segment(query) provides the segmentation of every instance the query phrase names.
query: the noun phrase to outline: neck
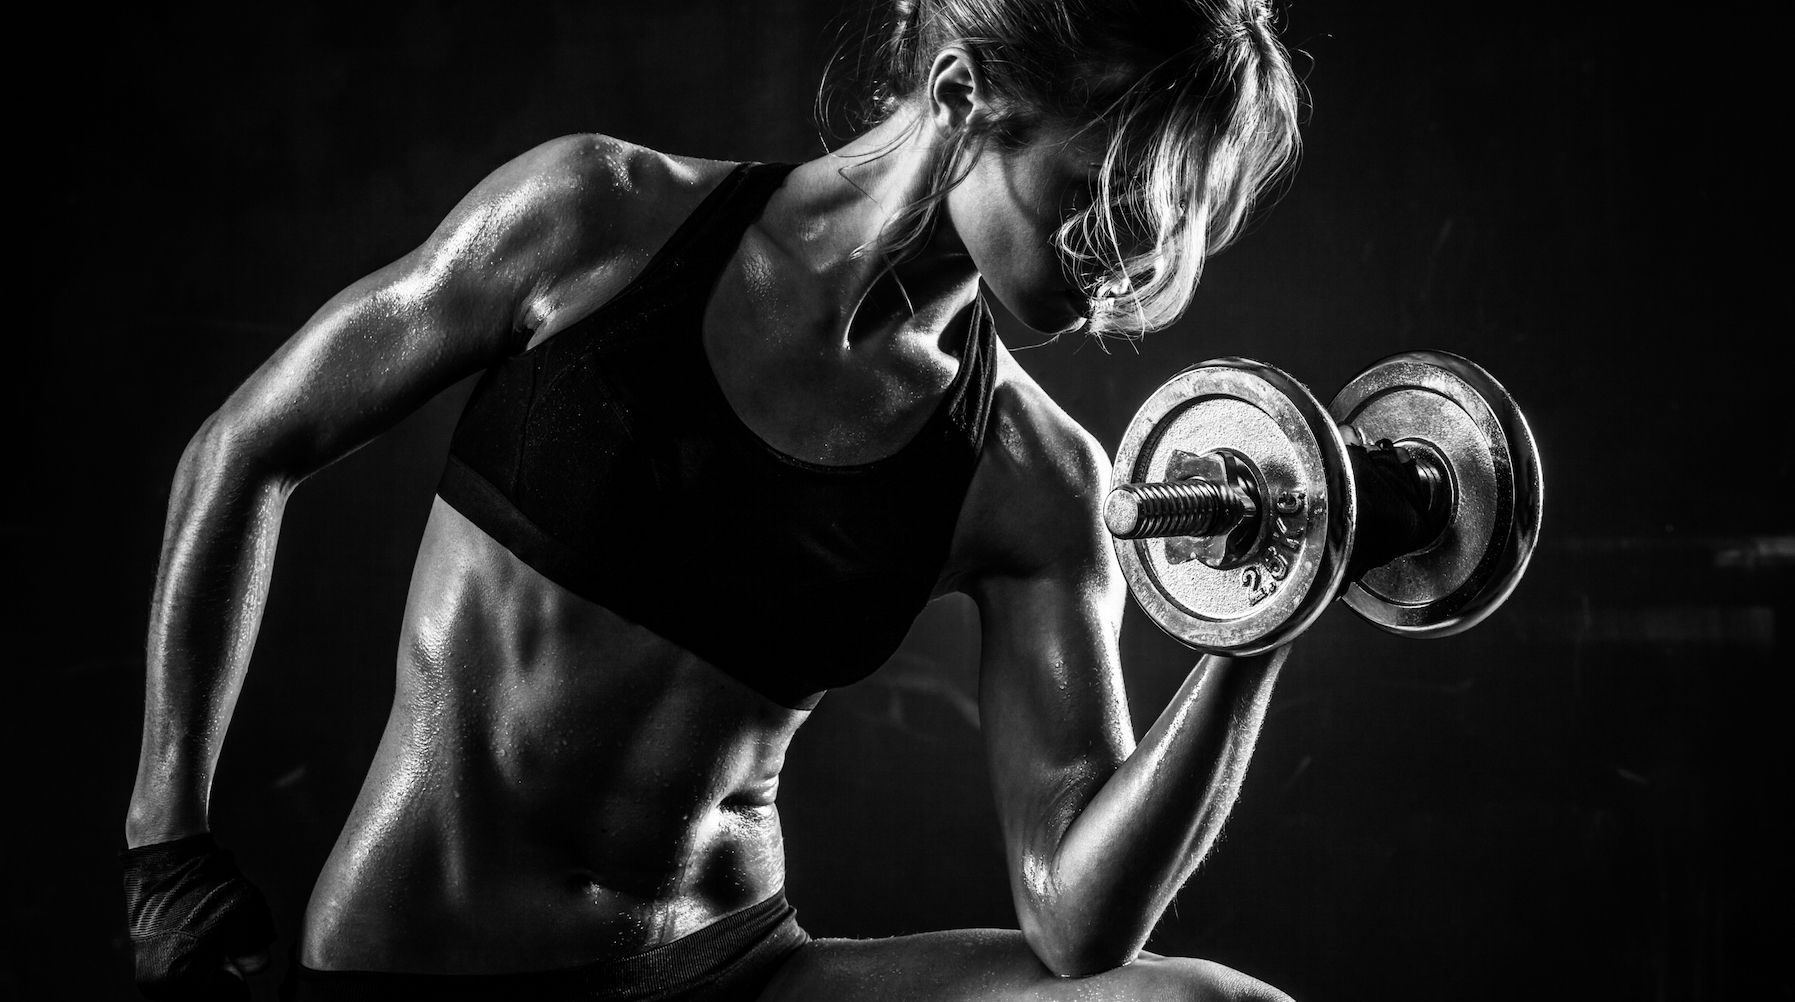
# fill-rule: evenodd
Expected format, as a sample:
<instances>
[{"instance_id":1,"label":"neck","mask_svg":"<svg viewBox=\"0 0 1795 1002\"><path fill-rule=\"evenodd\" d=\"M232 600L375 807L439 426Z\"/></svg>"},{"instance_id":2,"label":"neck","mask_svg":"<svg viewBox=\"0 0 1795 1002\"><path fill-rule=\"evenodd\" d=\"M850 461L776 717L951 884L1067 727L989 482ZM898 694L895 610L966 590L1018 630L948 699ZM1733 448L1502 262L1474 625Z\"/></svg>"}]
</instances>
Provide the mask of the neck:
<instances>
[{"instance_id":1,"label":"neck","mask_svg":"<svg viewBox=\"0 0 1795 1002\"><path fill-rule=\"evenodd\" d=\"M917 110L905 110L830 153L795 169L762 223L772 223L770 235L801 268L817 277L840 321L836 328L852 344L891 334L939 337L944 326L977 295L978 271L942 208L927 244L893 267L882 249L894 218L912 203L926 196L940 157L944 155L933 127Z\"/></svg>"}]
</instances>

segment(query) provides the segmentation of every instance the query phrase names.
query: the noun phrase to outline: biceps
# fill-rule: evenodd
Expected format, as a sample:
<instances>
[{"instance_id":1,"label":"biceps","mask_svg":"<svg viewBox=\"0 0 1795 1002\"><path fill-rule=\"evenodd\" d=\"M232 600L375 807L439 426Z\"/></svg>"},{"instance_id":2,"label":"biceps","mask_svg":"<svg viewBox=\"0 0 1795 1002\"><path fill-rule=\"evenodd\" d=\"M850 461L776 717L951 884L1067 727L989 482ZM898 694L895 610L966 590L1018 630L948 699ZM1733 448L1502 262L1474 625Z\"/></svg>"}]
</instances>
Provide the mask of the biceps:
<instances>
[{"instance_id":1,"label":"biceps","mask_svg":"<svg viewBox=\"0 0 1795 1002\"><path fill-rule=\"evenodd\" d=\"M1120 613L1119 595L1103 581L1076 584L1046 578L995 580L979 590L984 626L980 713L999 810L1011 841L1030 832L1054 839L1131 751L1133 741L1116 646Z\"/></svg>"},{"instance_id":2,"label":"biceps","mask_svg":"<svg viewBox=\"0 0 1795 1002\"><path fill-rule=\"evenodd\" d=\"M357 282L330 300L231 396L211 423L227 442L233 455L267 475L293 484L359 447L462 377L487 366L502 357L510 342L508 316L446 278L432 279L417 253Z\"/></svg>"}]
</instances>

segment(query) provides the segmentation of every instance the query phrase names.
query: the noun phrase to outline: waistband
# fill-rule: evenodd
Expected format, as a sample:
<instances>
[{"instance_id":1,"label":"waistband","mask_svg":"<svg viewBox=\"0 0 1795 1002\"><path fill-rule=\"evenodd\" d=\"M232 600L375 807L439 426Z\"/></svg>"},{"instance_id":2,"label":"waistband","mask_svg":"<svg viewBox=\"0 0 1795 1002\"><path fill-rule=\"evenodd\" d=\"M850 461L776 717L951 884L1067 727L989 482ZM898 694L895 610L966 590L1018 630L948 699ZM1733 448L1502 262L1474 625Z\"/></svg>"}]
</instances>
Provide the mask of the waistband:
<instances>
[{"instance_id":1,"label":"waistband","mask_svg":"<svg viewBox=\"0 0 1795 1002\"><path fill-rule=\"evenodd\" d=\"M426 997L444 1002L483 1002L488 999L579 1000L586 1002L696 1002L754 998L788 956L810 940L797 922L795 910L780 892L762 902L733 913L689 935L634 956L547 971L497 974L425 974L364 971L321 971L302 966L295 958L280 992L283 1002L354 1002Z\"/></svg>"}]
</instances>

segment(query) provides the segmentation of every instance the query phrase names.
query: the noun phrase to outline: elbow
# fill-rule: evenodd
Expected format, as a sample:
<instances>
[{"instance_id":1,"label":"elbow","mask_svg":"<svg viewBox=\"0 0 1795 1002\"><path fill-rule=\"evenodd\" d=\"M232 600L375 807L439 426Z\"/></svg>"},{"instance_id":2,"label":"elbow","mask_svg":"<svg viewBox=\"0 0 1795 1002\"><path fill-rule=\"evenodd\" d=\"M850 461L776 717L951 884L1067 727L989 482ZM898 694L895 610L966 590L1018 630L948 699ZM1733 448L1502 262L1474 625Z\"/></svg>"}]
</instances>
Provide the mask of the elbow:
<instances>
[{"instance_id":1,"label":"elbow","mask_svg":"<svg viewBox=\"0 0 1795 1002\"><path fill-rule=\"evenodd\" d=\"M283 495L288 494L301 478L285 475L272 450L262 443L253 422L228 404L207 417L189 441L180 460L175 477L177 495L205 491L209 487L233 485L252 489L274 487Z\"/></svg>"},{"instance_id":2,"label":"elbow","mask_svg":"<svg viewBox=\"0 0 1795 1002\"><path fill-rule=\"evenodd\" d=\"M1063 978L1087 977L1125 966L1137 958L1146 936L1137 936L1130 923L1109 920L1077 910L1037 908L1025 911L1020 918L1024 938L1038 959L1054 974Z\"/></svg>"},{"instance_id":3,"label":"elbow","mask_svg":"<svg viewBox=\"0 0 1795 1002\"><path fill-rule=\"evenodd\" d=\"M1158 912L1148 914L1138 899L1125 893L1110 880L1097 879L1086 867L1066 868L1052 864L1045 853L1026 853L1012 879L1012 900L1025 940L1042 965L1061 978L1087 977L1132 964L1147 941Z\"/></svg>"},{"instance_id":4,"label":"elbow","mask_svg":"<svg viewBox=\"0 0 1795 1002\"><path fill-rule=\"evenodd\" d=\"M179 463L177 477L184 480L200 480L216 472L233 466L240 459L245 436L242 421L226 406L207 417L189 440Z\"/></svg>"}]
</instances>

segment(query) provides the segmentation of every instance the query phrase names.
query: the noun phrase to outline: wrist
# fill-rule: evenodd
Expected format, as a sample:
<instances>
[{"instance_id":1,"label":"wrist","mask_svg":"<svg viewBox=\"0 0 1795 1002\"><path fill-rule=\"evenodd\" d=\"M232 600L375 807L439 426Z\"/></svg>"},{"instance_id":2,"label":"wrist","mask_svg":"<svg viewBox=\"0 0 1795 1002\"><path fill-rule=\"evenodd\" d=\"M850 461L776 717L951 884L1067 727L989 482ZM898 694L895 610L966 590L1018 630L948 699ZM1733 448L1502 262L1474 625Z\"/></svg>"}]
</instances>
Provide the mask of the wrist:
<instances>
[{"instance_id":1,"label":"wrist","mask_svg":"<svg viewBox=\"0 0 1795 1002\"><path fill-rule=\"evenodd\" d=\"M126 818L125 833L127 848L134 848L181 839L209 832L209 826L204 809L190 806L183 808L160 803L146 803L134 798Z\"/></svg>"}]
</instances>

